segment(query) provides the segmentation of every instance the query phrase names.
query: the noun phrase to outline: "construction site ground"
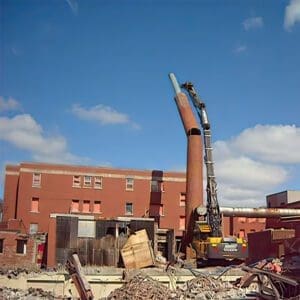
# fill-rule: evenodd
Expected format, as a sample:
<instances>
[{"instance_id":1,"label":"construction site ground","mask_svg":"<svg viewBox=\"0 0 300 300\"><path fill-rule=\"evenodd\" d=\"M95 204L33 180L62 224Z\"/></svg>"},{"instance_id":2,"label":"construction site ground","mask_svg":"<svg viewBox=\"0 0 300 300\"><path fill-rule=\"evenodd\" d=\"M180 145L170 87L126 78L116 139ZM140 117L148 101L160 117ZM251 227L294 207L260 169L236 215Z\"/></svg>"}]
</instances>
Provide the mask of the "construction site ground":
<instances>
[{"instance_id":1,"label":"construction site ground","mask_svg":"<svg viewBox=\"0 0 300 300\"><path fill-rule=\"evenodd\" d=\"M299 276L288 277L265 268L266 264L263 261L254 267L245 266L209 267L197 269L175 266L152 267L133 270L111 267L83 266L83 273L90 286L94 299L106 299L110 300L125 299L139 299L143 300L154 299L158 300L169 299L256 299L300 299ZM69 273L65 268L61 268L50 271L19 269L0 269L0 300L7 299L80 299L78 292ZM256 295L267 295L265 298ZM256 275L258 280L253 280Z\"/></svg>"},{"instance_id":2,"label":"construction site ground","mask_svg":"<svg viewBox=\"0 0 300 300\"><path fill-rule=\"evenodd\" d=\"M166 291L170 291L170 296L178 288L197 277L202 278L208 278L208 280L216 280L226 285L226 282L232 282L239 278L246 273L239 268L228 269L223 267L214 267L199 269L170 268L167 270L159 268L145 268L141 270L127 270L119 268L107 267L94 267L90 266L84 268L85 275L92 288L95 299L104 299L109 296L112 292L130 282L134 284L134 282L148 281L148 285L156 286L157 293L162 285L166 287ZM62 267L61 270L38 272L29 272L26 270L4 270L0 276L0 299L78 299L78 293L68 273ZM137 294L138 287L134 286Z\"/></svg>"}]
</instances>

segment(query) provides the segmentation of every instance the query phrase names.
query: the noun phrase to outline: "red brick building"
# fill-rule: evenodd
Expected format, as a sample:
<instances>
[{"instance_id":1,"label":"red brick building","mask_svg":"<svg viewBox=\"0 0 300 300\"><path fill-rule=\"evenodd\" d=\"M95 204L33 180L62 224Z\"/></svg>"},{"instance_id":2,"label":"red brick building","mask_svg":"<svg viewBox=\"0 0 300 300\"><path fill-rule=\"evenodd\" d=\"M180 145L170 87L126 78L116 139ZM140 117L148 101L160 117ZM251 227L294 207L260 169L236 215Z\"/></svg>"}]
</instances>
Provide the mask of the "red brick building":
<instances>
[{"instance_id":1,"label":"red brick building","mask_svg":"<svg viewBox=\"0 0 300 300\"><path fill-rule=\"evenodd\" d=\"M98 167L89 167L35 163L22 163L17 166L6 166L4 194L3 221L11 219L21 219L28 233L43 232L48 232L50 213L77 214L86 214L93 215L99 218L111 218L121 216L146 217L154 217L161 228L174 228L176 236L181 236L184 229L185 199L185 174L177 172L147 171Z\"/></svg>"},{"instance_id":2,"label":"red brick building","mask_svg":"<svg viewBox=\"0 0 300 300\"><path fill-rule=\"evenodd\" d=\"M37 233L47 233L54 228L50 215L57 214L64 214L92 216L94 220L106 218L126 217L142 218L140 217L154 218L158 224L159 228L174 229L175 236L180 240L185 228L185 202L186 174L182 172L168 172L153 170L118 169L103 167L92 167L37 163L22 163L18 165L10 165L6 167L4 192L3 215L3 221L7 222L14 219L22 223L22 231L29 235L33 235ZM247 236L249 232L264 230L266 220L253 218L236 218L232 217L223 219L223 231L225 235ZM52 250L55 245L50 245ZM52 257L52 253L47 254Z\"/></svg>"},{"instance_id":3,"label":"red brick building","mask_svg":"<svg viewBox=\"0 0 300 300\"><path fill-rule=\"evenodd\" d=\"M5 222L0 223L0 263L1 267L40 267L43 262L42 260L45 247L46 235L44 234L37 234L31 235L27 234L21 220L12 219Z\"/></svg>"}]
</instances>

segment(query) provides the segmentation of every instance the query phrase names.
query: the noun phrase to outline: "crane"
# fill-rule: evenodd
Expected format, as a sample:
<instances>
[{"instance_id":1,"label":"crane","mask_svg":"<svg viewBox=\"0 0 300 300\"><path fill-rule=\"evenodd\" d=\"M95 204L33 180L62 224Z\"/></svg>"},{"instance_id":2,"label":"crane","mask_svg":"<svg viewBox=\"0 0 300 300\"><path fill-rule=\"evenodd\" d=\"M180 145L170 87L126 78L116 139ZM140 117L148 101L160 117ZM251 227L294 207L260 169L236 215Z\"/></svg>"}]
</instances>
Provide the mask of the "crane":
<instances>
[{"instance_id":1,"label":"crane","mask_svg":"<svg viewBox=\"0 0 300 300\"><path fill-rule=\"evenodd\" d=\"M242 260L246 258L248 254L248 246L245 239L232 236L228 236L224 237L222 231L222 217L217 196L217 184L214 170L214 166L212 150L211 128L207 114L206 107L191 82L186 82L180 86L174 74L170 73L169 75L176 94L175 100L187 137L188 150L187 157L187 178L186 187L187 193L186 202L186 230L184 238L184 244L187 248L191 245L196 254L196 258L198 262L220 260ZM202 156L201 129L203 134L204 154L204 162L206 167L207 181L207 185L206 189L207 195L206 207L195 207L195 202L198 198L199 204L202 204L202 195L199 185L202 185L203 178L200 170L202 170L201 166L195 166L196 163L202 165L202 160L199 159L199 152ZM181 92L181 87L186 90L191 99L200 121L201 130L195 120L193 111L185 94ZM196 172L190 172L195 168Z\"/></svg>"},{"instance_id":2,"label":"crane","mask_svg":"<svg viewBox=\"0 0 300 300\"><path fill-rule=\"evenodd\" d=\"M208 223L211 227L211 236L218 237L222 235L221 225L222 221L217 195L217 184L215 176L214 167L211 137L211 127L209 122L205 104L201 99L195 90L194 86L191 82L187 82L181 85L188 93L196 110L199 117L201 126L203 131L204 149L205 154L204 159L205 165L206 167L207 183L206 187L207 197L206 214L207 212Z\"/></svg>"}]
</instances>

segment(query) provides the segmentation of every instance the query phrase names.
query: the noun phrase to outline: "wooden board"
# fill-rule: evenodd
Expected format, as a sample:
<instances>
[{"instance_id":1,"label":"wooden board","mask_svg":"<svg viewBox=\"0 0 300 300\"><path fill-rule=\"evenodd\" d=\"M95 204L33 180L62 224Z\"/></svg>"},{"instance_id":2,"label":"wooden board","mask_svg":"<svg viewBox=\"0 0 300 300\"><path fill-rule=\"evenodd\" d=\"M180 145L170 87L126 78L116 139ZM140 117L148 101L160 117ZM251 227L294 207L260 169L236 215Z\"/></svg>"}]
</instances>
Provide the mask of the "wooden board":
<instances>
[{"instance_id":1,"label":"wooden board","mask_svg":"<svg viewBox=\"0 0 300 300\"><path fill-rule=\"evenodd\" d=\"M130 236L123 248L122 247L121 254L126 269L127 268L131 268L136 269L154 265L154 257L152 248L151 243L148 238L146 230L143 229Z\"/></svg>"}]
</instances>

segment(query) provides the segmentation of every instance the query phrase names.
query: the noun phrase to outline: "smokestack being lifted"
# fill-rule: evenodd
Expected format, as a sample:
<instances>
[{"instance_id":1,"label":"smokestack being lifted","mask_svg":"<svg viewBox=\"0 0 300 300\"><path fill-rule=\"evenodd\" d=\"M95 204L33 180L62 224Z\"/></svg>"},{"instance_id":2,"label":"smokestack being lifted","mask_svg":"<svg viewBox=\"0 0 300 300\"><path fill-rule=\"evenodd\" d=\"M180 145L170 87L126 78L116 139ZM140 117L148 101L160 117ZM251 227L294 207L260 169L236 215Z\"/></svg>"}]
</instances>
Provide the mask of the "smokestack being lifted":
<instances>
[{"instance_id":1,"label":"smokestack being lifted","mask_svg":"<svg viewBox=\"0 0 300 300\"><path fill-rule=\"evenodd\" d=\"M180 87L174 74L170 72L169 76L175 91L175 101L184 127L187 138L187 159L186 182L186 188L185 229L185 233L183 241L183 246L186 247L192 242L195 219L195 211L198 206L203 204L203 180L202 161L203 163L202 154L202 147L201 132L187 97L183 92L182 94Z\"/></svg>"}]
</instances>

